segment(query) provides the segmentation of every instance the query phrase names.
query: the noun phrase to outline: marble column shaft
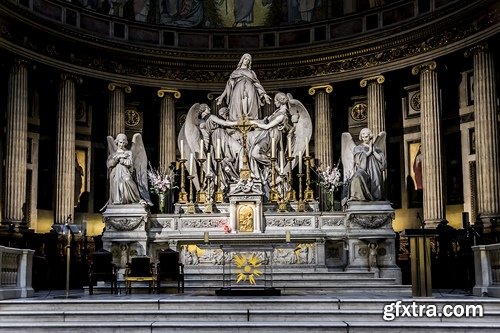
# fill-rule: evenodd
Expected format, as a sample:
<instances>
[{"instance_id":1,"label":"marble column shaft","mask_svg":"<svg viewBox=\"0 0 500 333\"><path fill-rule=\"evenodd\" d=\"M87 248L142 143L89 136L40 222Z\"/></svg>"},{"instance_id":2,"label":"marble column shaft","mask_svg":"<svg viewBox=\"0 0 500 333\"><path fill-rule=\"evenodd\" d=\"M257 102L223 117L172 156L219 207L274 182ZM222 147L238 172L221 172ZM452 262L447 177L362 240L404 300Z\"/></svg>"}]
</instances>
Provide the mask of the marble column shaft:
<instances>
[{"instance_id":1,"label":"marble column shaft","mask_svg":"<svg viewBox=\"0 0 500 333\"><path fill-rule=\"evenodd\" d=\"M179 99L181 95L179 91L166 89L162 89L158 90L157 94L161 99L159 138L159 167L162 168L167 169L171 162L176 162L176 143L177 141L175 135L176 134L175 127L175 102L174 97Z\"/></svg>"},{"instance_id":2,"label":"marble column shaft","mask_svg":"<svg viewBox=\"0 0 500 333\"><path fill-rule=\"evenodd\" d=\"M27 64L23 61L17 61L12 67L10 73L8 91L8 98L6 120L6 144L5 167L5 208L4 221L9 222L18 223L22 221L23 215L23 205L26 201L26 187L27 147L28 94L28 73Z\"/></svg>"},{"instance_id":3,"label":"marble column shaft","mask_svg":"<svg viewBox=\"0 0 500 333\"><path fill-rule=\"evenodd\" d=\"M439 93L437 66L436 62L432 61L412 68L413 74L420 74L421 108L421 141L423 164L423 217L427 228L433 228L446 217L444 195L443 162L441 132L441 115Z\"/></svg>"},{"instance_id":4,"label":"marble column shaft","mask_svg":"<svg viewBox=\"0 0 500 333\"><path fill-rule=\"evenodd\" d=\"M500 216L500 155L498 136L499 138L496 100L497 96L496 91L495 72L494 59L492 54L488 49L486 45L482 44L475 50L473 58L474 80L473 78L474 92L474 100L476 159L477 171L478 203L478 213L486 227L490 223L489 218Z\"/></svg>"},{"instance_id":5,"label":"marble column shaft","mask_svg":"<svg viewBox=\"0 0 500 333\"><path fill-rule=\"evenodd\" d=\"M71 75L62 74L61 78L59 94L59 104L57 122L56 157L56 177L55 200L54 216L56 225L65 223L68 216L74 212L74 197L75 175L75 126L76 104L76 89L75 87L77 78Z\"/></svg>"},{"instance_id":6,"label":"marble column shaft","mask_svg":"<svg viewBox=\"0 0 500 333\"><path fill-rule=\"evenodd\" d=\"M375 136L382 131L385 131L385 104L384 89L383 84L385 80L384 76L380 75L375 76L367 78L361 80L360 85L362 87L367 87L368 120L367 126L371 129Z\"/></svg>"},{"instance_id":7,"label":"marble column shaft","mask_svg":"<svg viewBox=\"0 0 500 333\"><path fill-rule=\"evenodd\" d=\"M113 83L109 83L108 88L110 92L109 100L108 117L108 135L112 136L115 138L117 134L121 133L125 133L125 93L131 93L131 87L125 84Z\"/></svg>"},{"instance_id":8,"label":"marble column shaft","mask_svg":"<svg viewBox=\"0 0 500 333\"><path fill-rule=\"evenodd\" d=\"M333 145L332 138L331 117L330 110L329 93L333 92L333 87L330 85L323 85L321 86L314 86L309 89L309 95L315 95L315 119L314 134L315 156L321 165L326 166L332 166L333 162L332 149Z\"/></svg>"}]
</instances>

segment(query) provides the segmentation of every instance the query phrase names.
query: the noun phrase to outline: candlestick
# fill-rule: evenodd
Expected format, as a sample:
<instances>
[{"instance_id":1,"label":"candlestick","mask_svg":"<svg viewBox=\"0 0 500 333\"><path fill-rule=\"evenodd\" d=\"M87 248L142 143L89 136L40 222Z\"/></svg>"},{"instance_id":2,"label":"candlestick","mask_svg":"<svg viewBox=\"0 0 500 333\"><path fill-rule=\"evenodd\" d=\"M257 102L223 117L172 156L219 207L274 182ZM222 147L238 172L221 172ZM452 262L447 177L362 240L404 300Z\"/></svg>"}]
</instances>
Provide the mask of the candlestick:
<instances>
[{"instance_id":1,"label":"candlestick","mask_svg":"<svg viewBox=\"0 0 500 333\"><path fill-rule=\"evenodd\" d=\"M280 174L283 174L284 172L284 153L282 149L280 152Z\"/></svg>"},{"instance_id":2,"label":"candlestick","mask_svg":"<svg viewBox=\"0 0 500 333\"><path fill-rule=\"evenodd\" d=\"M192 175L193 173L193 168L194 158L193 153L190 153L190 157L189 170L189 174Z\"/></svg>"},{"instance_id":3,"label":"candlestick","mask_svg":"<svg viewBox=\"0 0 500 333\"><path fill-rule=\"evenodd\" d=\"M288 156L291 157L292 155L292 148L291 150L292 144L291 138L292 137L288 136Z\"/></svg>"},{"instance_id":4,"label":"candlestick","mask_svg":"<svg viewBox=\"0 0 500 333\"><path fill-rule=\"evenodd\" d=\"M275 158L276 156L276 142L274 137L272 137L271 148L271 158Z\"/></svg>"},{"instance_id":5,"label":"candlestick","mask_svg":"<svg viewBox=\"0 0 500 333\"><path fill-rule=\"evenodd\" d=\"M217 139L216 155L216 159L220 158L221 154L221 140L219 139Z\"/></svg>"},{"instance_id":6,"label":"candlestick","mask_svg":"<svg viewBox=\"0 0 500 333\"><path fill-rule=\"evenodd\" d=\"M305 153L306 157L307 157L311 156L309 154L309 143L307 143L306 146L306 155Z\"/></svg>"},{"instance_id":7,"label":"candlestick","mask_svg":"<svg viewBox=\"0 0 500 333\"><path fill-rule=\"evenodd\" d=\"M211 159L211 153L207 153L206 167L206 171L207 177L211 172L211 165L210 167Z\"/></svg>"},{"instance_id":8,"label":"candlestick","mask_svg":"<svg viewBox=\"0 0 500 333\"><path fill-rule=\"evenodd\" d=\"M180 143L181 143L180 146L180 153L181 159L184 159L184 140L181 140Z\"/></svg>"},{"instance_id":9,"label":"candlestick","mask_svg":"<svg viewBox=\"0 0 500 333\"><path fill-rule=\"evenodd\" d=\"M301 153L300 151L298 156L297 156L299 168L298 172L301 174L302 172L302 158Z\"/></svg>"},{"instance_id":10,"label":"candlestick","mask_svg":"<svg viewBox=\"0 0 500 333\"><path fill-rule=\"evenodd\" d=\"M202 138L200 141L200 149L199 158L203 158L204 156L204 141Z\"/></svg>"}]
</instances>

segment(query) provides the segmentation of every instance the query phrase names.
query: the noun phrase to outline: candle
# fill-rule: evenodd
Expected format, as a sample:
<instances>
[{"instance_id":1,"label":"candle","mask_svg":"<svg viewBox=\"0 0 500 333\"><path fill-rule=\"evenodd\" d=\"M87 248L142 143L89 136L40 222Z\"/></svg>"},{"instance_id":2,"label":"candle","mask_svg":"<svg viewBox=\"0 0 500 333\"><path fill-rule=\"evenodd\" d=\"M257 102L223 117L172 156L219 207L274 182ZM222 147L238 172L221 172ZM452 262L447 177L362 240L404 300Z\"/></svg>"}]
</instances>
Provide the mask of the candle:
<instances>
[{"instance_id":1,"label":"candle","mask_svg":"<svg viewBox=\"0 0 500 333\"><path fill-rule=\"evenodd\" d=\"M204 234L204 242L207 243L209 242L209 232L205 231Z\"/></svg>"},{"instance_id":2,"label":"candle","mask_svg":"<svg viewBox=\"0 0 500 333\"><path fill-rule=\"evenodd\" d=\"M209 175L211 170L210 164L211 160L210 162L211 153L207 153L206 169L206 172L207 176Z\"/></svg>"},{"instance_id":3,"label":"candle","mask_svg":"<svg viewBox=\"0 0 500 333\"><path fill-rule=\"evenodd\" d=\"M181 159L184 159L184 140L181 140L180 143L180 151Z\"/></svg>"},{"instance_id":4,"label":"candle","mask_svg":"<svg viewBox=\"0 0 500 333\"><path fill-rule=\"evenodd\" d=\"M204 141L202 138L200 141L200 149L199 158L203 158L204 156Z\"/></svg>"},{"instance_id":5,"label":"candle","mask_svg":"<svg viewBox=\"0 0 500 333\"><path fill-rule=\"evenodd\" d=\"M292 155L292 143L291 138L292 137L288 136L288 156L291 157Z\"/></svg>"},{"instance_id":6,"label":"candle","mask_svg":"<svg viewBox=\"0 0 500 333\"><path fill-rule=\"evenodd\" d=\"M189 170L189 174L192 175L193 175L193 161L194 157L192 152L190 155Z\"/></svg>"},{"instance_id":7,"label":"candle","mask_svg":"<svg viewBox=\"0 0 500 333\"><path fill-rule=\"evenodd\" d=\"M309 146L307 142L306 147L306 157L307 157L311 156L309 154Z\"/></svg>"},{"instance_id":8,"label":"candle","mask_svg":"<svg viewBox=\"0 0 500 333\"><path fill-rule=\"evenodd\" d=\"M276 141L274 137L272 137L271 146L271 158L276 158Z\"/></svg>"},{"instance_id":9,"label":"candle","mask_svg":"<svg viewBox=\"0 0 500 333\"><path fill-rule=\"evenodd\" d=\"M287 230L286 233L286 241L288 244L291 240L291 234L290 230Z\"/></svg>"},{"instance_id":10,"label":"candle","mask_svg":"<svg viewBox=\"0 0 500 333\"><path fill-rule=\"evenodd\" d=\"M217 142L216 155L216 159L220 159L221 155L221 141L218 137Z\"/></svg>"},{"instance_id":11,"label":"candle","mask_svg":"<svg viewBox=\"0 0 500 333\"><path fill-rule=\"evenodd\" d=\"M297 156L299 163L299 174L302 174L302 158L301 153L300 151L298 156Z\"/></svg>"},{"instance_id":12,"label":"candle","mask_svg":"<svg viewBox=\"0 0 500 333\"><path fill-rule=\"evenodd\" d=\"M283 174L284 172L284 153L282 149L280 152L280 174Z\"/></svg>"}]
</instances>

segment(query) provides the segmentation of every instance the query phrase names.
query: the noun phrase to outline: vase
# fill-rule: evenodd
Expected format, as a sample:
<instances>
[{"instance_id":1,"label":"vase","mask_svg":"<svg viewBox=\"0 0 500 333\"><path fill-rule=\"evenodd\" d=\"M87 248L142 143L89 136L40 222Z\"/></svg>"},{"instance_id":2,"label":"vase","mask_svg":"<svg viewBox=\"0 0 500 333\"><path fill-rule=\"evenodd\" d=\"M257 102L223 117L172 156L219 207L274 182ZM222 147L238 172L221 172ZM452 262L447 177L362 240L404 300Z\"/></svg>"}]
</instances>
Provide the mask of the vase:
<instances>
[{"instance_id":1,"label":"vase","mask_svg":"<svg viewBox=\"0 0 500 333\"><path fill-rule=\"evenodd\" d=\"M328 197L327 195L328 201L328 210L331 212L335 211L335 201L334 192L328 192Z\"/></svg>"},{"instance_id":2,"label":"vase","mask_svg":"<svg viewBox=\"0 0 500 333\"><path fill-rule=\"evenodd\" d=\"M158 194L159 212L160 214L164 214L166 211L166 193L163 192Z\"/></svg>"}]
</instances>

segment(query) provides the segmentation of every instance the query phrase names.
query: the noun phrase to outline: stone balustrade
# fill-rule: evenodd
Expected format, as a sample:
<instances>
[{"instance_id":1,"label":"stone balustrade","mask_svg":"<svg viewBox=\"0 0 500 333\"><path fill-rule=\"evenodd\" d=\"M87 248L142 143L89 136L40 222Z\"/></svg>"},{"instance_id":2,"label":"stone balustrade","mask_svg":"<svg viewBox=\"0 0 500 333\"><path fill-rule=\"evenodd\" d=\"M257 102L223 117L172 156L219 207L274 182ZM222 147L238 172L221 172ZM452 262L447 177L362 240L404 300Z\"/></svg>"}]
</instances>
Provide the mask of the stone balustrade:
<instances>
[{"instance_id":1,"label":"stone balustrade","mask_svg":"<svg viewBox=\"0 0 500 333\"><path fill-rule=\"evenodd\" d=\"M24 297L28 297L33 294L32 281L32 268L34 251L26 249L19 249L0 246L0 299L4 299Z\"/></svg>"},{"instance_id":2,"label":"stone balustrade","mask_svg":"<svg viewBox=\"0 0 500 333\"><path fill-rule=\"evenodd\" d=\"M500 243L495 244L474 246L472 248L474 252L475 278L476 283L473 289L473 294L476 296L489 296L500 297Z\"/></svg>"}]
</instances>

